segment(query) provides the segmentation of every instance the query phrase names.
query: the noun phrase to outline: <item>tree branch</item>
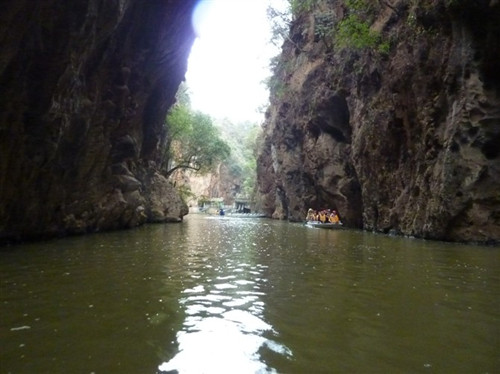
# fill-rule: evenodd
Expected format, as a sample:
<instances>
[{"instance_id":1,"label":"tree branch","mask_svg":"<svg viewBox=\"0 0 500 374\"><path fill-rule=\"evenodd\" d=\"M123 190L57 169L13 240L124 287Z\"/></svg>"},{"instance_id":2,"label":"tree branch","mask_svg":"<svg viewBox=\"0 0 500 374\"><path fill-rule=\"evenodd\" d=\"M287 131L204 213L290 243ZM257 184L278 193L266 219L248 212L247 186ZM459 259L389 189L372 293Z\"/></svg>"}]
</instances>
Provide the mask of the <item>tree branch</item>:
<instances>
[{"instance_id":1,"label":"tree branch","mask_svg":"<svg viewBox=\"0 0 500 374\"><path fill-rule=\"evenodd\" d=\"M201 170L200 169L200 167L195 167L188 164L179 164L167 171L166 170L165 177L167 178L175 171L179 169L189 169L197 171Z\"/></svg>"}]
</instances>

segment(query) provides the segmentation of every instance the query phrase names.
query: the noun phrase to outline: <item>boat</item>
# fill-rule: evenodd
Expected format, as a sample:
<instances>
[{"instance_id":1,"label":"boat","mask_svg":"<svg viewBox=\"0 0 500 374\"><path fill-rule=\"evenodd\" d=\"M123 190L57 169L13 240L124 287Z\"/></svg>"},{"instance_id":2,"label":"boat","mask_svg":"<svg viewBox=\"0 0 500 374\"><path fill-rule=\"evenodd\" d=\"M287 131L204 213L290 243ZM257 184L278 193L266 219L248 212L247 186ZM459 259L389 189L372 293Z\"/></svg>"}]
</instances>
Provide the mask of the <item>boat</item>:
<instances>
[{"instance_id":1,"label":"boat","mask_svg":"<svg viewBox=\"0 0 500 374\"><path fill-rule=\"evenodd\" d=\"M307 221L306 220L305 225L312 228L332 229L340 229L343 227L342 223L332 223L328 222L324 223L316 221Z\"/></svg>"}]
</instances>

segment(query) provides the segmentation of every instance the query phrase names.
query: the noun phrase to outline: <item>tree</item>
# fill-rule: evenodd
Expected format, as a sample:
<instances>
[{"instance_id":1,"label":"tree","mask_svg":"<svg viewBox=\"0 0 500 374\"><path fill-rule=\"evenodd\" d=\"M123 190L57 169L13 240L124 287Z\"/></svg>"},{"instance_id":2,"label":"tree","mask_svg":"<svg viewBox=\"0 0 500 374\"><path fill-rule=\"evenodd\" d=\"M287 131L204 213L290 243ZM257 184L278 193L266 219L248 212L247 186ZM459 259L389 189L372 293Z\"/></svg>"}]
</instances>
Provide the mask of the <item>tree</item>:
<instances>
[{"instance_id":1,"label":"tree","mask_svg":"<svg viewBox=\"0 0 500 374\"><path fill-rule=\"evenodd\" d=\"M242 197L253 199L255 190L257 163L256 164L257 154L257 138L261 131L260 126L256 123L249 121L234 123L227 119L216 122L221 131L221 135L227 142L231 148L231 157L227 160L226 164L229 168L230 174L234 176L234 179L241 182L240 188L237 193Z\"/></svg>"},{"instance_id":2,"label":"tree","mask_svg":"<svg viewBox=\"0 0 500 374\"><path fill-rule=\"evenodd\" d=\"M270 42L277 47L280 48L283 42L288 36L291 20L290 8L282 10L272 6L267 6L267 17L270 23L271 29L271 35Z\"/></svg>"},{"instance_id":3,"label":"tree","mask_svg":"<svg viewBox=\"0 0 500 374\"><path fill-rule=\"evenodd\" d=\"M256 176L257 166L257 138L260 133L260 127L256 126L252 126L246 134L242 145L242 149L243 157L244 161L242 167L244 177L243 184L243 193L245 196L252 197L255 191L257 175Z\"/></svg>"},{"instance_id":4,"label":"tree","mask_svg":"<svg viewBox=\"0 0 500 374\"><path fill-rule=\"evenodd\" d=\"M168 177L175 171L179 169L190 169L203 174L209 172L221 162L227 159L230 154L230 148L220 137L218 130L213 124L212 119L206 114L196 111L192 111L189 106L179 103L174 106L167 115L166 123L167 131L167 139L165 147L165 154L163 166L164 173Z\"/></svg>"}]
</instances>

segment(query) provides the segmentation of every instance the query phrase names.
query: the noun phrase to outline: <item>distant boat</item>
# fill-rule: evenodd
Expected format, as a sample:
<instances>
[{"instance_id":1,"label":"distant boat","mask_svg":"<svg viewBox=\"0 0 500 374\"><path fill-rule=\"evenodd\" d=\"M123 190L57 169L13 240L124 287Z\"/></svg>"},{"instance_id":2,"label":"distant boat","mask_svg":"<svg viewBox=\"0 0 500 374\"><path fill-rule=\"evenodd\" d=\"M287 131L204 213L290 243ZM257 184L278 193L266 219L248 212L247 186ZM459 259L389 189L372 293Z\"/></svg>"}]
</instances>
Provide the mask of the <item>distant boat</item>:
<instances>
[{"instance_id":1,"label":"distant boat","mask_svg":"<svg viewBox=\"0 0 500 374\"><path fill-rule=\"evenodd\" d=\"M340 229L343 227L342 223L323 223L316 221L306 221L305 225L312 228L332 229Z\"/></svg>"}]
</instances>

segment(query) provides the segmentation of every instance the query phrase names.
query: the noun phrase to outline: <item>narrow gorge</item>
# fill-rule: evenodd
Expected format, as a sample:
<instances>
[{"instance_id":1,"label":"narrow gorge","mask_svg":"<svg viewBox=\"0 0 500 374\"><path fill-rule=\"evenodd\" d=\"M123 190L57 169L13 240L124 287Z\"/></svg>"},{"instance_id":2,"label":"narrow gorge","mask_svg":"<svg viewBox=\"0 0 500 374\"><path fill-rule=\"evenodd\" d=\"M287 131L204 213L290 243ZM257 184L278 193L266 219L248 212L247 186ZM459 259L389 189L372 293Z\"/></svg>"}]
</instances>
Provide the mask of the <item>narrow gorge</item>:
<instances>
[{"instance_id":1,"label":"narrow gorge","mask_svg":"<svg viewBox=\"0 0 500 374\"><path fill-rule=\"evenodd\" d=\"M270 82L271 102L265 120L257 164L259 208L273 218L301 221L309 207L338 209L346 227L439 240L500 243L500 95L500 1L408 0L291 0L294 17ZM197 0L76 0L72 2L8 0L0 13L0 244L134 227L149 222L179 222L189 211L171 183L160 173L163 149L166 139L165 116L186 73L188 56L195 37L190 18Z\"/></svg>"}]
</instances>

